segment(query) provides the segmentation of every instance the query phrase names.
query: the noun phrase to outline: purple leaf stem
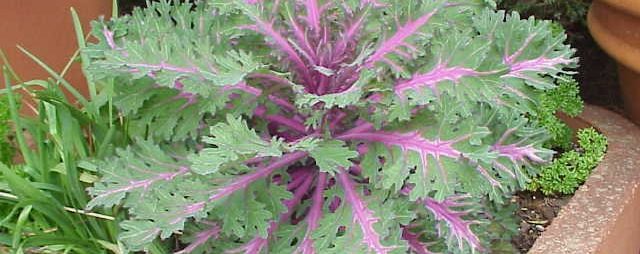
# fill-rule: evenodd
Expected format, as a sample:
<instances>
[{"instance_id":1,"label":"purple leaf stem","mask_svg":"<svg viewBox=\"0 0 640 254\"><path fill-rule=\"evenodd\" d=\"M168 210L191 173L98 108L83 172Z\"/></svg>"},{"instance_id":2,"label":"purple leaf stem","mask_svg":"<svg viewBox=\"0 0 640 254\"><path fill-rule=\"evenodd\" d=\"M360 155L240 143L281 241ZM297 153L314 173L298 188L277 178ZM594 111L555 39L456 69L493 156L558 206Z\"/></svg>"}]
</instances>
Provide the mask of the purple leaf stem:
<instances>
[{"instance_id":1,"label":"purple leaf stem","mask_svg":"<svg viewBox=\"0 0 640 254\"><path fill-rule=\"evenodd\" d=\"M414 251L417 254L434 254L427 249L428 245L420 241L419 236L419 234L413 233L412 233L407 226L403 226L402 237L409 245L410 249Z\"/></svg>"},{"instance_id":2,"label":"purple leaf stem","mask_svg":"<svg viewBox=\"0 0 640 254\"><path fill-rule=\"evenodd\" d=\"M244 82L240 82L240 83L233 85L228 85L223 87L221 91L236 90L240 90L252 95L256 96L260 96L262 94L262 90L258 88L250 86Z\"/></svg>"},{"instance_id":3,"label":"purple leaf stem","mask_svg":"<svg viewBox=\"0 0 640 254\"><path fill-rule=\"evenodd\" d=\"M307 175L304 179L304 183L295 189L292 199L286 200L282 202L287 207L287 211L283 213L279 216L278 222L272 221L268 229L268 235L270 235L278 229L280 223L284 222L290 217L294 210L293 208L300 203L302 199L309 189L313 180L312 175ZM246 244L238 248L230 250L224 252L230 254L236 253L255 254L260 254L266 246L268 242L268 237L263 239L260 235L256 235L253 239Z\"/></svg>"},{"instance_id":4,"label":"purple leaf stem","mask_svg":"<svg viewBox=\"0 0 640 254\"><path fill-rule=\"evenodd\" d=\"M497 143L492 146L491 150L497 152L501 156L508 157L513 163L523 162L527 160L527 159L537 163L542 163L547 162L536 154L542 151L538 150L532 145L518 146L520 142L512 144L506 145L502 144L508 136L510 136L514 129L508 129L498 141Z\"/></svg>"},{"instance_id":5,"label":"purple leaf stem","mask_svg":"<svg viewBox=\"0 0 640 254\"><path fill-rule=\"evenodd\" d=\"M494 187L502 188L502 186L500 182L499 182L493 177L489 174L485 168L479 165L476 168L477 171Z\"/></svg>"},{"instance_id":6,"label":"purple leaf stem","mask_svg":"<svg viewBox=\"0 0 640 254\"><path fill-rule=\"evenodd\" d=\"M380 240L380 235L375 230L373 225L380 220L373 215L372 211L368 209L366 203L360 198L348 173L344 169L339 173L337 175L338 179L344 190L345 198L347 202L351 205L353 213L353 225L359 225L363 234L363 243L377 254L387 254L394 248L392 247L383 246Z\"/></svg>"},{"instance_id":7,"label":"purple leaf stem","mask_svg":"<svg viewBox=\"0 0 640 254\"><path fill-rule=\"evenodd\" d=\"M109 30L106 26L103 29L103 34L105 38L107 44L112 50L116 50L119 49L115 42L114 37L114 32Z\"/></svg>"},{"instance_id":8,"label":"purple leaf stem","mask_svg":"<svg viewBox=\"0 0 640 254\"><path fill-rule=\"evenodd\" d=\"M268 242L268 239L263 238L259 237L254 237L253 239L246 244L235 249L230 249L225 251L224 253L227 254L243 253L246 254L260 254L262 250Z\"/></svg>"},{"instance_id":9,"label":"purple leaf stem","mask_svg":"<svg viewBox=\"0 0 640 254\"><path fill-rule=\"evenodd\" d=\"M443 221L448 225L451 237L455 237L458 241L459 248L463 250L463 242L467 242L471 248L481 251L483 250L479 239L471 229L471 225L478 222L472 221L466 221L463 217L468 215L469 213L465 211L456 211L451 208L464 206L468 204L457 202L460 197L450 197L441 202L439 202L430 198L423 199L423 203L428 210L432 212L436 220Z\"/></svg>"},{"instance_id":10,"label":"purple leaf stem","mask_svg":"<svg viewBox=\"0 0 640 254\"><path fill-rule=\"evenodd\" d=\"M388 5L381 3L376 0L361 0L361 8L369 4L370 4L374 7L378 8L380 7L384 7Z\"/></svg>"},{"instance_id":11,"label":"purple leaf stem","mask_svg":"<svg viewBox=\"0 0 640 254\"><path fill-rule=\"evenodd\" d=\"M218 224L213 224L209 229L199 232L196 234L196 238L186 247L183 249L179 251L174 253L175 254L186 254L190 253L200 246L207 242L209 240L218 238L221 230L221 228Z\"/></svg>"},{"instance_id":12,"label":"purple leaf stem","mask_svg":"<svg viewBox=\"0 0 640 254\"><path fill-rule=\"evenodd\" d=\"M256 31L265 35L273 39L275 45L283 51L299 70L302 74L304 79L310 82L310 77L308 73L308 69L306 65L302 59L297 53L295 49L291 46L286 38L285 38L274 29L272 24L264 21L262 19L255 17L256 25Z\"/></svg>"},{"instance_id":13,"label":"purple leaf stem","mask_svg":"<svg viewBox=\"0 0 640 254\"><path fill-rule=\"evenodd\" d=\"M290 165L307 156L307 152L297 151L285 155L279 158L268 165L260 167L251 173L243 175L234 180L229 184L218 189L205 201L195 203L185 206L183 211L170 223L174 224L179 223L187 217L192 216L198 212L205 208L207 202L212 202L228 196L237 191L245 188L250 184L258 179L265 178L276 170Z\"/></svg>"},{"instance_id":14,"label":"purple leaf stem","mask_svg":"<svg viewBox=\"0 0 640 254\"><path fill-rule=\"evenodd\" d=\"M341 39L336 48L333 58L335 59L343 56L349 45L357 35L367 15L366 16L366 12L361 15L353 22L349 26L345 28L344 32L341 35Z\"/></svg>"},{"instance_id":15,"label":"purple leaf stem","mask_svg":"<svg viewBox=\"0 0 640 254\"><path fill-rule=\"evenodd\" d=\"M374 125L365 121L358 121L355 127L344 132L339 136L336 138L341 139L345 136L349 137L348 136L348 135L353 134L372 131L374 130Z\"/></svg>"},{"instance_id":16,"label":"purple leaf stem","mask_svg":"<svg viewBox=\"0 0 640 254\"><path fill-rule=\"evenodd\" d=\"M280 221L283 221L290 217L292 213L293 214L295 206L299 204L305 195L308 191L314 179L314 174L305 174L303 177L303 183L295 188L293 197L291 199L283 201L283 203L287 207L287 211L280 216Z\"/></svg>"},{"instance_id":17,"label":"purple leaf stem","mask_svg":"<svg viewBox=\"0 0 640 254\"><path fill-rule=\"evenodd\" d=\"M559 69L555 66L558 65L571 64L574 60L561 57L549 58L543 57L539 57L539 58L517 62L510 65L511 68L508 74L503 75L503 77L514 77L523 79L528 80L532 80L532 78L525 75L525 72L545 72L549 70Z\"/></svg>"},{"instance_id":18,"label":"purple leaf stem","mask_svg":"<svg viewBox=\"0 0 640 254\"><path fill-rule=\"evenodd\" d=\"M403 46L407 43L403 42L409 37L418 31L421 27L425 25L437 11L437 9L422 16L414 21L409 21L404 25L398 28L397 32L391 37L387 40L383 42L379 48L367 59L364 66L370 69L376 63L380 61L384 61L387 54L395 51L398 47ZM368 1L362 1L365 2L376 2L371 0L370 0Z\"/></svg>"},{"instance_id":19,"label":"purple leaf stem","mask_svg":"<svg viewBox=\"0 0 640 254\"><path fill-rule=\"evenodd\" d=\"M315 254L315 250L313 246L313 240L311 239L311 235L316 228L318 227L318 223L322 215L322 211L324 202L324 191L326 187L326 183L327 173L321 172L318 176L314 193L312 199L312 204L308 214L306 218L307 222L307 229L303 240L294 253L311 254Z\"/></svg>"},{"instance_id":20,"label":"purple leaf stem","mask_svg":"<svg viewBox=\"0 0 640 254\"><path fill-rule=\"evenodd\" d=\"M262 89L254 87L249 85L245 82L241 82L235 85L224 86L221 91L235 90L240 90L253 95L257 97L262 95ZM296 111L296 107L290 103L286 100L279 97L271 93L268 97L269 100L273 102L273 103L282 107L289 111L293 112Z\"/></svg>"},{"instance_id":21,"label":"purple leaf stem","mask_svg":"<svg viewBox=\"0 0 640 254\"><path fill-rule=\"evenodd\" d=\"M414 75L411 79L399 82L395 85L394 90L398 96L402 97L407 90L414 90L418 91L423 87L428 87L436 94L438 94L437 89L437 84L443 81L450 81L457 83L462 77L471 77L496 73L497 72L479 72L472 69L461 67L448 67L446 63L439 63L434 69L427 73Z\"/></svg>"},{"instance_id":22,"label":"purple leaf stem","mask_svg":"<svg viewBox=\"0 0 640 254\"><path fill-rule=\"evenodd\" d=\"M314 64L317 62L317 58L316 51L314 51L312 46L311 46L310 42L307 38L306 32L304 31L296 21L294 17L290 16L289 19L290 24L292 28L294 36L295 36L298 41L304 48L302 48L301 52L310 62Z\"/></svg>"},{"instance_id":23,"label":"purple leaf stem","mask_svg":"<svg viewBox=\"0 0 640 254\"><path fill-rule=\"evenodd\" d=\"M268 165L257 169L252 173L244 175L233 181L232 183L217 190L217 192L209 197L207 201L211 202L227 196L231 194L240 189L246 188L249 184L259 179L266 177L274 171L280 168L286 167L307 156L307 152L297 151L285 155Z\"/></svg>"},{"instance_id":24,"label":"purple leaf stem","mask_svg":"<svg viewBox=\"0 0 640 254\"><path fill-rule=\"evenodd\" d=\"M405 133L387 132L379 131L377 132L361 132L349 133L338 136L337 139L346 140L361 140L375 142L380 142L389 145L399 146L404 151L411 150L420 154L424 164L426 164L427 155L431 155L436 158L443 156L457 159L463 154L452 147L454 141L429 140L423 137L420 132L416 131Z\"/></svg>"},{"instance_id":25,"label":"purple leaf stem","mask_svg":"<svg viewBox=\"0 0 640 254\"><path fill-rule=\"evenodd\" d=\"M440 157L446 157L455 159L459 159L463 154L452 146L458 140L452 140L444 141L437 139L433 140L429 140L423 137L419 131L414 131L406 133L400 133L379 131L377 132L364 132L344 134L335 138L342 140L360 140L372 142L379 142L389 146L398 146L405 153L410 150L419 154L422 166L421 174L425 176L429 173L428 164L429 155L439 161ZM445 178L447 173L443 167L437 167Z\"/></svg>"},{"instance_id":26,"label":"purple leaf stem","mask_svg":"<svg viewBox=\"0 0 640 254\"><path fill-rule=\"evenodd\" d=\"M97 200L103 199L113 195L130 192L136 189L140 189L141 188L145 190L155 183L162 181L170 181L179 176L187 174L190 170L186 167L179 167L177 172L166 172L154 174L152 178L141 180L133 180L129 182L129 184L124 186L101 193L95 196L92 200L87 206L88 210L94 207L94 203L98 202Z\"/></svg>"},{"instance_id":27,"label":"purple leaf stem","mask_svg":"<svg viewBox=\"0 0 640 254\"><path fill-rule=\"evenodd\" d=\"M296 112L297 108L292 104L286 100L278 97L274 95L269 95L268 98L275 104L282 107L290 112Z\"/></svg>"},{"instance_id":28,"label":"purple leaf stem","mask_svg":"<svg viewBox=\"0 0 640 254\"><path fill-rule=\"evenodd\" d=\"M292 82L286 79L276 75L264 73L251 73L253 74L249 74L249 78L265 80L275 84L288 85Z\"/></svg>"},{"instance_id":29,"label":"purple leaf stem","mask_svg":"<svg viewBox=\"0 0 640 254\"><path fill-rule=\"evenodd\" d=\"M276 123L280 125L301 133L307 133L306 127L303 123L299 122L294 119L290 118L280 115L267 115L264 106L260 106L254 110L254 115L261 117L270 122Z\"/></svg>"},{"instance_id":30,"label":"purple leaf stem","mask_svg":"<svg viewBox=\"0 0 640 254\"><path fill-rule=\"evenodd\" d=\"M313 172L310 167L305 167L290 173L291 180L287 185L287 190L291 191L292 190L296 189L306 181Z\"/></svg>"},{"instance_id":31,"label":"purple leaf stem","mask_svg":"<svg viewBox=\"0 0 640 254\"><path fill-rule=\"evenodd\" d=\"M304 2L305 8L307 12L307 16L306 19L310 26L316 33L320 33L320 22L321 10L318 5L317 0L304 0Z\"/></svg>"},{"instance_id":32,"label":"purple leaf stem","mask_svg":"<svg viewBox=\"0 0 640 254\"><path fill-rule=\"evenodd\" d=\"M520 56L529 45L538 33L531 33L525 40L523 44L517 51L510 55L508 55L507 51L509 47L505 47L505 52L503 59L503 63L507 65L512 65L516 59Z\"/></svg>"}]
</instances>

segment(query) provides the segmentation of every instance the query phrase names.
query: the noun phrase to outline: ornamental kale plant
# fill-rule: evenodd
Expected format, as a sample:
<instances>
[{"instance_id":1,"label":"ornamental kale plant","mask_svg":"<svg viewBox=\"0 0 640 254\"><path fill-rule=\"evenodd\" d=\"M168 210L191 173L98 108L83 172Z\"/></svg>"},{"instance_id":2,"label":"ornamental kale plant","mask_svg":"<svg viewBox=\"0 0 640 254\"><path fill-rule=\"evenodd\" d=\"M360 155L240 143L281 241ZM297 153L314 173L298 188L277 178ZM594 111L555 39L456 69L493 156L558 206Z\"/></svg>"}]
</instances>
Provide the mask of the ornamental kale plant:
<instances>
[{"instance_id":1,"label":"ornamental kale plant","mask_svg":"<svg viewBox=\"0 0 640 254\"><path fill-rule=\"evenodd\" d=\"M325 1L319 0L208 0L193 4L162 1L134 11L132 15L94 23L93 34L101 40L83 52L91 80L116 80L114 104L124 118L129 134L141 138L99 166L104 178L89 190L94 197L87 207L123 205L131 216L123 224L120 239L129 250L142 250L155 239L177 235L184 244L178 253L378 253L485 252L488 248L484 221L491 217L482 204L501 201L526 184L538 165L547 162L553 152L542 147L547 133L525 117L536 114L540 95L554 87L555 78L576 65L573 49L563 44L566 35L552 33L550 23L494 10L496 4L490 0L412 0L408 1L356 0Z\"/></svg>"}]
</instances>

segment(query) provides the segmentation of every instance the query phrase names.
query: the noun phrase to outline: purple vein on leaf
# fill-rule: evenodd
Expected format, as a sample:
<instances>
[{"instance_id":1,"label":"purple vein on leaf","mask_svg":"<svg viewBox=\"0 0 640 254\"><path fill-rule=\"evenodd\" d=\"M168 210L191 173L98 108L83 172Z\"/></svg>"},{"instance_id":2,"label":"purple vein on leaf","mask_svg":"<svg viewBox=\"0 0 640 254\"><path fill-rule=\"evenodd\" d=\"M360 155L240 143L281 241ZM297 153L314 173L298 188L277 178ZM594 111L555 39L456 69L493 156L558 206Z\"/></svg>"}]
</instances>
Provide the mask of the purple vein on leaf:
<instances>
[{"instance_id":1,"label":"purple vein on leaf","mask_svg":"<svg viewBox=\"0 0 640 254\"><path fill-rule=\"evenodd\" d=\"M360 198L348 173L344 169L336 175L344 190L346 202L347 202L351 205L353 214L353 225L359 225L363 235L363 242L368 248L378 254L387 254L394 248L392 247L382 245L380 235L375 230L373 225L379 221L379 218L375 217L372 211L368 209L366 203Z\"/></svg>"},{"instance_id":2,"label":"purple vein on leaf","mask_svg":"<svg viewBox=\"0 0 640 254\"><path fill-rule=\"evenodd\" d=\"M324 190L326 186L327 173L321 172L318 177L315 190L312 199L312 204L308 214L306 218L307 222L307 229L304 237L301 243L298 247L294 253L311 254L315 254L314 242L311 238L312 232L317 228L319 224L318 224L322 216L322 212L324 201Z\"/></svg>"},{"instance_id":3,"label":"purple vein on leaf","mask_svg":"<svg viewBox=\"0 0 640 254\"><path fill-rule=\"evenodd\" d=\"M192 252L198 247L204 244L211 239L215 239L218 238L221 230L221 227L217 224L213 223L208 229L201 231L197 233L194 240L187 246L183 249L179 251L174 253L175 254L187 254Z\"/></svg>"},{"instance_id":4,"label":"purple vein on leaf","mask_svg":"<svg viewBox=\"0 0 640 254\"><path fill-rule=\"evenodd\" d=\"M367 59L365 63L365 67L370 68L376 63L380 61L385 61L386 56L387 54L396 51L399 47L407 45L406 44L405 40L409 37L416 33L420 28L426 24L437 11L438 10L433 11L428 13L413 21L408 21L405 25L401 26L395 34L387 40L383 42L377 50Z\"/></svg>"},{"instance_id":5,"label":"purple vein on leaf","mask_svg":"<svg viewBox=\"0 0 640 254\"><path fill-rule=\"evenodd\" d=\"M399 82L395 85L394 90L397 95L402 97L406 91L411 90L419 91L420 88L426 87L432 90L437 95L437 85L443 81L450 81L457 83L462 77L471 77L491 74L496 72L479 72L473 69L455 66L453 67L448 67L446 63L439 63L430 71L426 73L414 75L411 79Z\"/></svg>"},{"instance_id":6,"label":"purple vein on leaf","mask_svg":"<svg viewBox=\"0 0 640 254\"><path fill-rule=\"evenodd\" d=\"M268 229L268 235L272 235L278 228L280 224L284 222L293 214L295 206L299 205L305 194L306 194L310 187L313 179L311 174L306 175L301 176L304 181L301 185L296 188L292 198L283 202L288 209L280 215L278 221L272 221ZM256 235L253 239L246 244L238 248L230 250L225 251L225 253L233 254L233 253L256 254L260 254L266 246L269 240L260 236Z\"/></svg>"},{"instance_id":7,"label":"purple vein on leaf","mask_svg":"<svg viewBox=\"0 0 640 254\"><path fill-rule=\"evenodd\" d=\"M181 167L175 172L166 172L154 174L152 178L141 180L133 180L129 181L128 185L122 186L122 187L106 191L97 195L91 200L87 206L89 210L90 209L95 206L97 202L110 196L122 193L130 192L137 189L141 188L145 190L155 183L162 181L170 181L179 176L187 174L189 172L189 168L185 167Z\"/></svg>"},{"instance_id":8,"label":"purple vein on leaf","mask_svg":"<svg viewBox=\"0 0 640 254\"><path fill-rule=\"evenodd\" d=\"M241 189L245 188L255 181L266 177L276 170L290 165L307 156L306 152L299 151L286 154L272 162L272 163L266 166L260 167L251 173L243 175L232 181L227 185L217 189L214 194L209 196L206 201L202 201L190 204L184 207L182 212L170 223L174 224L179 223L187 217L189 217L203 210L208 202L213 202L228 196Z\"/></svg>"},{"instance_id":9,"label":"purple vein on leaf","mask_svg":"<svg viewBox=\"0 0 640 254\"><path fill-rule=\"evenodd\" d=\"M473 249L482 251L483 249L477 236L471 229L471 224L477 224L477 222L465 220L463 217L468 215L469 211L457 211L452 209L468 205L468 204L457 201L461 199L466 198L466 196L454 196L443 200L445 201L439 202L431 198L427 198L423 200L424 205L428 210L432 212L436 220L445 222L449 229L450 237L457 239L459 249L462 250L464 242L465 242Z\"/></svg>"}]
</instances>

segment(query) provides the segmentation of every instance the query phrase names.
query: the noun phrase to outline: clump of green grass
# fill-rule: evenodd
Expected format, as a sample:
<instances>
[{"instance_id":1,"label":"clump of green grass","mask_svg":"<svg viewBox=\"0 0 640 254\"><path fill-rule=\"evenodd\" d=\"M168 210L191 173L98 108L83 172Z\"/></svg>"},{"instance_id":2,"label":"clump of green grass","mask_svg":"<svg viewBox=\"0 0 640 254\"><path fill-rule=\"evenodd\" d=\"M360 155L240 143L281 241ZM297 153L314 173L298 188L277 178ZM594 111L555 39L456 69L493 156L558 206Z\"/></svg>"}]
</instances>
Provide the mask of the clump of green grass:
<instances>
[{"instance_id":1,"label":"clump of green grass","mask_svg":"<svg viewBox=\"0 0 640 254\"><path fill-rule=\"evenodd\" d=\"M94 114L86 110L86 105L81 109L76 109L65 97L58 84L63 81L62 74L56 74L59 80L41 80L29 82L40 84L45 89L37 92L32 91L36 96L38 113L37 117L24 117L19 114L19 107L11 83L16 79L5 66L4 71L6 89L2 92L6 95L10 121L17 131L13 134L18 144L18 151L24 159L24 163L11 165L0 162L0 210L3 214L0 218L0 244L10 247L13 253L36 252L88 253L106 253L117 246L117 235L118 229L114 211L83 211L88 198L84 189L95 177L89 159L99 153L108 154L106 150L113 149L110 143L119 144L103 130L109 123L104 115ZM89 137L84 135L86 129L92 129L92 133Z\"/></svg>"},{"instance_id":2,"label":"clump of green grass","mask_svg":"<svg viewBox=\"0 0 640 254\"><path fill-rule=\"evenodd\" d=\"M6 153L2 150L3 160L0 164L0 253L8 250L12 253L72 253L87 254L122 253L118 237L119 229L118 224L124 215L118 208L85 210L89 197L85 191L98 177L92 160L110 156L116 148L127 145L130 140L124 127L124 120L113 113L111 83L97 84L88 79L90 95L86 97L79 93L64 77L72 62L82 57L78 50L61 73L57 72L23 48L24 53L49 73L52 78L47 80L34 80L23 82L13 71L1 51L0 56L6 65L2 67L4 88L0 91L0 114L0 134L5 135L11 131L17 143L15 149L24 159L24 163L12 164L10 159L4 160ZM20 107L16 92L18 89L26 91L36 98L36 117L24 117L19 114ZM80 50L85 46L84 35L76 13L72 10ZM150 253L167 253L161 244L151 245ZM78 106L64 95L62 88L70 91ZM30 89L35 86L40 89Z\"/></svg>"},{"instance_id":3,"label":"clump of green grass","mask_svg":"<svg viewBox=\"0 0 640 254\"><path fill-rule=\"evenodd\" d=\"M14 155L14 149L9 142L9 135L11 131L8 120L10 116L9 113L8 101L6 97L0 96L0 162L7 164L10 163Z\"/></svg>"}]
</instances>

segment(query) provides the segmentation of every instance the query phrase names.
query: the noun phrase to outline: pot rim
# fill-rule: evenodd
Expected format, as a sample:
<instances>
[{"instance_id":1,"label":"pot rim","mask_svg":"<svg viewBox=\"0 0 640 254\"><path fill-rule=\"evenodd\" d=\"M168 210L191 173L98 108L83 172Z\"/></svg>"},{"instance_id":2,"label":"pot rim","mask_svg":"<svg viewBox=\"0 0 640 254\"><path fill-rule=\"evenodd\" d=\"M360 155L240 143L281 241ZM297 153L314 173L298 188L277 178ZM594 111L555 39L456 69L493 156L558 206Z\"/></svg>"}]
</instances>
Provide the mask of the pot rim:
<instances>
[{"instance_id":1,"label":"pot rim","mask_svg":"<svg viewBox=\"0 0 640 254\"><path fill-rule=\"evenodd\" d=\"M623 12L625 12L631 14L635 16L640 16L640 2L636 0L594 0L594 2L602 2L611 6Z\"/></svg>"},{"instance_id":2,"label":"pot rim","mask_svg":"<svg viewBox=\"0 0 640 254\"><path fill-rule=\"evenodd\" d=\"M587 23L589 31L593 38L597 43L605 52L619 63L637 72L640 72L640 66L637 60L640 56L640 50L637 46L621 37L622 34L628 34L627 30L613 29L603 24L603 20L610 20L612 16L616 17L620 16L619 19L626 20L625 22L629 23L631 19L640 21L640 0L637 4L637 10L630 8L618 8L615 1L610 0L606 1L600 0L595 0L591 6L587 15Z\"/></svg>"}]
</instances>

